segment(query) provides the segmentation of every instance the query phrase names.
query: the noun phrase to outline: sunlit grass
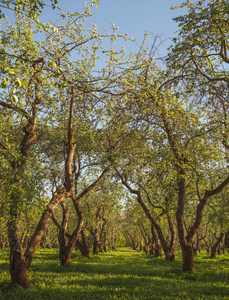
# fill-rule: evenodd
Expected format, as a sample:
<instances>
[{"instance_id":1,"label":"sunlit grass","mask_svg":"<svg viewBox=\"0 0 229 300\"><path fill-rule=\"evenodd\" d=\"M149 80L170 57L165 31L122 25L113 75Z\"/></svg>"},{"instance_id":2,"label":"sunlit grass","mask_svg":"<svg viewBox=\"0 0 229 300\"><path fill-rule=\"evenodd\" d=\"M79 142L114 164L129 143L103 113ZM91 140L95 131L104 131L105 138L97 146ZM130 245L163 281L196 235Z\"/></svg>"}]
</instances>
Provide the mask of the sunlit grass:
<instances>
[{"instance_id":1,"label":"sunlit grass","mask_svg":"<svg viewBox=\"0 0 229 300\"><path fill-rule=\"evenodd\" d=\"M139 251L134 251L129 248L121 248L117 250L94 256L89 260L83 257L76 251L72 254L72 264L67 268L61 266L58 260L58 249L42 249L38 250L32 264L29 275L30 279L30 289L25 291L19 287L13 291L6 288L9 286L10 278L8 267L8 250L0 250L0 289L5 291L0 293L0 299L92 299L229 299L229 254L221 255L214 259L210 259L208 254L204 253L196 257L195 261L196 271L195 275L182 272L182 263L180 253L176 254L176 262L166 262L163 258L156 258Z\"/></svg>"}]
</instances>

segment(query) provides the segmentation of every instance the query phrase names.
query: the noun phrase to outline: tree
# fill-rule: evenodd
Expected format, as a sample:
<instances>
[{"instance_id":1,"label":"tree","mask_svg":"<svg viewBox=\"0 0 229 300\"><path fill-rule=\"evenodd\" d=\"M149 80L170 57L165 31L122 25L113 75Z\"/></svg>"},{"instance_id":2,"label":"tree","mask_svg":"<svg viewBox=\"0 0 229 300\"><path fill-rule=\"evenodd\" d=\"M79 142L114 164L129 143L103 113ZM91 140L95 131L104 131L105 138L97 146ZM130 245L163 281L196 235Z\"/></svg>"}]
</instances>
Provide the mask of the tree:
<instances>
[{"instance_id":1,"label":"tree","mask_svg":"<svg viewBox=\"0 0 229 300\"><path fill-rule=\"evenodd\" d=\"M7 10L14 10L15 12L19 12L28 14L29 17L33 17L33 16L41 13L44 8L44 6L49 5L54 9L57 7L58 1L56 0L49 0L45 1L41 0L30 0L32 1L24 0L1 0L0 3L0 17L4 17L4 11Z\"/></svg>"},{"instance_id":2,"label":"tree","mask_svg":"<svg viewBox=\"0 0 229 300\"><path fill-rule=\"evenodd\" d=\"M4 17L5 16L4 11L7 10L13 10L18 13L19 12L26 14L30 17L38 17L39 14L43 11L46 6L51 6L53 10L57 8L60 9L58 5L58 0L44 0L46 1L40 0L1 0L0 3L0 17ZM92 0L90 5L93 6L93 4L96 4L96 8L98 7L99 1L100 0Z\"/></svg>"},{"instance_id":3,"label":"tree","mask_svg":"<svg viewBox=\"0 0 229 300\"><path fill-rule=\"evenodd\" d=\"M184 2L180 7L187 7L189 13L175 19L181 28L178 38L174 40L175 45L171 47L171 51L167 58L168 66L168 74L173 75L163 84L178 84L181 91L185 93L186 97L194 100L193 104L200 111L205 113L204 123L205 129L205 135L208 139L208 144L214 142L217 135L217 143L220 144L223 138L224 145L227 149L227 115L228 107L226 97L228 86L228 72L225 67L228 62L227 50L228 44L228 1L217 1L211 0L205 4L203 0L194 5L191 1ZM177 147L174 134L172 133L170 124L164 117L165 127L172 150L178 162L179 190L177 217L178 234L182 248L184 262L183 267L184 271L195 272L192 254L192 248L190 243L195 233L199 227L203 216L204 207L211 197L220 193L229 182L229 177L223 178L219 174L219 180L215 187L209 188L202 192L202 197L199 193L199 203L196 210L196 217L195 221L185 237L183 216L184 218L186 184L187 176L187 167L190 160L188 156ZM219 122L220 118L224 122Z\"/></svg>"},{"instance_id":4,"label":"tree","mask_svg":"<svg viewBox=\"0 0 229 300\"><path fill-rule=\"evenodd\" d=\"M108 89L115 85L113 75L105 68L99 76L95 77L94 69L96 65L97 52L101 47L102 37L108 37L114 41L118 36L114 34L98 34L98 28L94 25L88 30L84 29L82 23L89 14L87 6L85 14L61 14L62 25L39 24L32 19L22 18L17 18L15 27L8 24L7 29L3 32L3 50L1 57L3 75L0 105L4 113L2 118L7 115L5 126L0 130L4 133L0 146L3 159L1 163L1 182L4 186L4 202L9 214L8 233L10 248L10 268L12 281L26 288L28 287L28 271L37 248L52 216L55 208L59 203L65 203L66 198L71 198L78 210L79 215L79 225L68 250L72 248L82 227L84 217L78 206L79 195L75 198L74 186L76 142L77 134L74 130L76 125L74 116L85 113L88 124L99 124L100 120L93 116L92 108L96 107L100 113L102 108L98 105L99 93L106 93ZM49 157L59 158L62 153L64 157L60 163L58 183L54 185L55 190L37 225L33 235L24 254L23 254L19 227L21 210L29 199L26 196L26 186L29 186L29 179L32 175L28 168L30 166L36 167L36 163L41 157L44 169L49 169L55 175L56 170L48 165ZM42 33L46 36L45 41L35 40L36 33ZM60 129L62 136L50 135L50 132ZM47 174L40 172L44 175L40 182L47 184ZM70 58L74 51L76 52L75 61ZM6 125L10 124L12 130ZM13 54L9 53L14 48ZM104 86L99 83L103 82Z\"/></svg>"},{"instance_id":5,"label":"tree","mask_svg":"<svg viewBox=\"0 0 229 300\"><path fill-rule=\"evenodd\" d=\"M171 78L167 81L180 82L183 89L190 94L190 97L195 94L197 98L202 100L198 102L198 105L210 110L209 120L214 114L217 127L217 131L221 133L224 146L227 147L228 125L228 106L227 101L229 84L228 75L228 70L227 65L229 64L228 51L228 43L229 39L228 28L229 6L228 1L224 0L217 1L212 0L208 1L200 1L194 4L189 0L174 8L175 9L186 6L188 13L174 19L178 24L180 28L178 38L174 38L174 43L170 48L170 52L167 58L168 71L167 75ZM213 127L213 121L209 124Z\"/></svg>"}]
</instances>

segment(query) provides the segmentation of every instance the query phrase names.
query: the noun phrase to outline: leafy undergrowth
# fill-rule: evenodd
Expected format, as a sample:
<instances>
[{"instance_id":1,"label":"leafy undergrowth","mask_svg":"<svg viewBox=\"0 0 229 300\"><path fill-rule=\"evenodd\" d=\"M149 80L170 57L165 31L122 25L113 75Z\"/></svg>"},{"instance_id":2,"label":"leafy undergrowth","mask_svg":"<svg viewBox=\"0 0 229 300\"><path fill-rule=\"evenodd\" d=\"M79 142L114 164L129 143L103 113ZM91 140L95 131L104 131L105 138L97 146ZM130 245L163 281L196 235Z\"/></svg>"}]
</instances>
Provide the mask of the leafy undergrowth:
<instances>
[{"instance_id":1,"label":"leafy undergrowth","mask_svg":"<svg viewBox=\"0 0 229 300\"><path fill-rule=\"evenodd\" d=\"M163 258L156 258L139 251L134 251L129 248L121 248L117 250L94 256L89 260L80 256L79 251L75 251L72 256L72 263L68 268L59 265L57 249L42 249L38 250L34 259L29 273L30 283L30 287L27 291L19 287L13 289L10 285L10 277L8 269L8 261L9 249L0 250L0 299L32 299L37 300L42 299L107 299L196 299L229 299L229 254L219 255L214 259L210 259L208 254L204 253L195 258L196 275L182 272L182 263L180 253L177 253L175 262L166 262Z\"/></svg>"}]
</instances>

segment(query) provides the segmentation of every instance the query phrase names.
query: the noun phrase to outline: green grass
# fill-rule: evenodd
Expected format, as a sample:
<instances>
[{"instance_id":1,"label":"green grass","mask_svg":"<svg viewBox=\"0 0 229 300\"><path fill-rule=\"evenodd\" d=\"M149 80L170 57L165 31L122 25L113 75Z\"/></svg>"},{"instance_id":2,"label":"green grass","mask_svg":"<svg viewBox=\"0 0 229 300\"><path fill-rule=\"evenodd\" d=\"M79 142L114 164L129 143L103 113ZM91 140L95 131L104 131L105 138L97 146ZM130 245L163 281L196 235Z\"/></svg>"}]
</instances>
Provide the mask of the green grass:
<instances>
[{"instance_id":1,"label":"green grass","mask_svg":"<svg viewBox=\"0 0 229 300\"><path fill-rule=\"evenodd\" d=\"M0 299L32 299L36 300L41 299L73 299L77 300L82 299L167 299L229 299L229 254L220 255L215 259L210 259L206 253L200 255L195 258L196 275L182 272L182 263L180 253L177 253L175 262L167 262L162 258L156 258L138 251L134 251L129 248L121 248L117 250L94 256L89 260L82 257L76 250L72 256L72 264L67 268L60 266L58 259L58 249L49 250L45 249L38 250L34 259L29 273L30 283L30 287L27 291L19 287L12 291L9 287L10 277L8 267L8 249L0 250Z\"/></svg>"}]
</instances>

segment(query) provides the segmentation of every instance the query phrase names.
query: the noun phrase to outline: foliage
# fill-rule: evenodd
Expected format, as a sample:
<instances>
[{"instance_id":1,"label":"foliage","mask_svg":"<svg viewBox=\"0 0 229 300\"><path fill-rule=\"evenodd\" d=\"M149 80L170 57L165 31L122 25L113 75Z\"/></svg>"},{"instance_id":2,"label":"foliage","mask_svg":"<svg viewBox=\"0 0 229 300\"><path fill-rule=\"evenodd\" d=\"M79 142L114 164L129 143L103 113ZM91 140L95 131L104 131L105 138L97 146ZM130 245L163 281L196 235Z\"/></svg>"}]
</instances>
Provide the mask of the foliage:
<instances>
[{"instance_id":1,"label":"foliage","mask_svg":"<svg viewBox=\"0 0 229 300\"><path fill-rule=\"evenodd\" d=\"M25 0L1 0L0 3L0 17L4 17L5 15L5 11L9 10L15 10L15 12L18 12L25 13L30 17L38 16L41 13L45 6L51 6L53 9L58 8L58 1L56 0L44 0L46 1L40 0L29 0L31 1Z\"/></svg>"},{"instance_id":2,"label":"foliage","mask_svg":"<svg viewBox=\"0 0 229 300\"><path fill-rule=\"evenodd\" d=\"M46 8L44 7L51 6L53 10L54 9L61 9L58 5L59 0L8 0L1 0L0 3L0 16L1 18L5 16L5 11L10 10L14 10L15 12L19 12L23 13L27 15L31 18L35 17L37 18L40 13ZM96 8L98 8L99 0L92 0L90 5L92 6L96 3Z\"/></svg>"},{"instance_id":3,"label":"foliage","mask_svg":"<svg viewBox=\"0 0 229 300\"><path fill-rule=\"evenodd\" d=\"M136 246L141 232L150 237L150 227L145 217L133 203L131 193L135 195L145 211L160 224L162 233L168 235L167 216L170 220L180 212L180 230L183 236L183 244L191 246L197 229L201 238L209 242L222 230L228 230L228 202L227 198L228 168L228 86L228 1L222 0L199 1L195 4L188 0L181 5L187 7L189 13L176 19L181 29L170 50L167 60L166 70L162 70L153 58L154 48L147 48L147 34L138 53L127 56L123 48L115 51L115 41L119 38L129 40L128 35L118 35L116 27L112 24L112 33L101 32L94 23L85 29L86 19L91 16L90 9L85 3L85 13L62 13L57 22L40 23L37 18L47 2L40 0L29 1L0 1L0 4L13 5L16 11L16 21L14 27L7 21L6 28L1 30L0 59L1 63L0 116L0 200L1 210L0 229L6 236L6 216L11 212L11 222L15 221L15 230L20 225L23 232L30 236L42 209L51 195L55 197L62 188L66 188L66 161L70 147L75 152L69 164L72 173L68 176L74 183L74 193L85 215L85 228L100 230L103 241L107 238L111 248L124 241L121 233ZM121 284L122 288L115 287L117 294L112 290L111 298L139 297L140 289L126 294L125 287ZM57 242L56 232L51 226L42 241L43 246L54 246ZM70 219L67 230L71 232L78 220L73 207L67 199L70 215ZM96 180L104 169L108 177L89 193L87 187ZM174 281L169 279L169 270L163 265L168 274L158 280L161 285L168 281L169 293ZM178 289L176 297L192 297L194 293L190 286L190 296ZM98 70L97 63L103 54L107 65ZM103 42L105 38L110 40L111 48L103 50ZM32 138L27 136L28 149L24 142L32 122ZM129 194L121 188L117 178L128 188ZM57 220L61 223L61 211L56 209ZM139 263L148 258L138 253ZM95 265L99 263L100 256L91 260ZM187 279L175 271L181 281ZM94 287L88 287L88 295L93 292ZM57 0L50 0L53 6L57 5ZM166 295L158 288L161 297ZM188 279L200 278L187 275ZM27 18L35 11L35 17ZM204 281L200 280L197 291ZM128 203L123 211L123 202ZM74 264L68 270L75 270ZM20 212L20 222L16 224ZM92 0L91 5L99 2ZM55 263L52 270L57 270ZM206 215L202 216L204 207ZM119 258L125 260L121 253Z\"/></svg>"}]
</instances>

